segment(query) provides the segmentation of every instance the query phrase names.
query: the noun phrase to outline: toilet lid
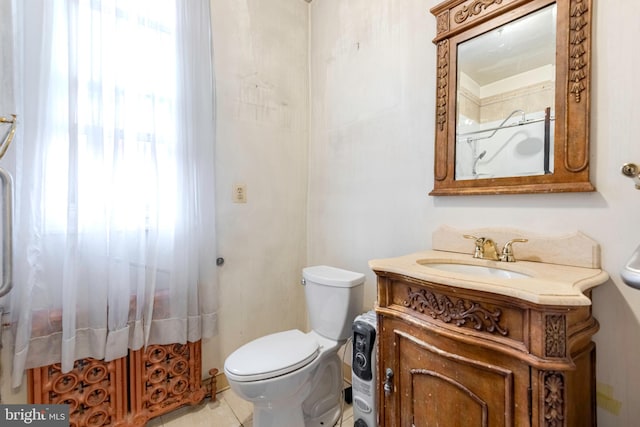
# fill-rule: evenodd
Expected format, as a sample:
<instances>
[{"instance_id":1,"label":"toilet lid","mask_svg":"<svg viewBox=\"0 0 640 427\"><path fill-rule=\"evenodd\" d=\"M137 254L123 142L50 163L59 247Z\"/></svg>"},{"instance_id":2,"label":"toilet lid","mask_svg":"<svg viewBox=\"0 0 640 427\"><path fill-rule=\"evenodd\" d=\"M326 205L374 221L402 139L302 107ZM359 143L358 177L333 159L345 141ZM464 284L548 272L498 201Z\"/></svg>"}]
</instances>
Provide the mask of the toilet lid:
<instances>
[{"instance_id":1,"label":"toilet lid","mask_svg":"<svg viewBox=\"0 0 640 427\"><path fill-rule=\"evenodd\" d=\"M228 378L241 382L254 381L276 377L296 370L306 365L316 358L319 352L319 344L313 337L298 330L290 330L261 337L244 345L231 354L225 361L225 372Z\"/></svg>"}]
</instances>

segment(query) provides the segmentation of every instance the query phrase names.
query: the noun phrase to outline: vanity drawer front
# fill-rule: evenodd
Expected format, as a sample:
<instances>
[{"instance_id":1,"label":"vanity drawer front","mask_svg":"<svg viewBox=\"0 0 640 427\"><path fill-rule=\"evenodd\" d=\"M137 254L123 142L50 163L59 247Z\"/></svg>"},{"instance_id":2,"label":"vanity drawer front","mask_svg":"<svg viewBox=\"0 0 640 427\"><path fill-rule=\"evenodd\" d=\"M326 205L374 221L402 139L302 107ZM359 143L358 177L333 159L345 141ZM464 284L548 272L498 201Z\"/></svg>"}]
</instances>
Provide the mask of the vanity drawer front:
<instances>
[{"instance_id":1,"label":"vanity drawer front","mask_svg":"<svg viewBox=\"0 0 640 427\"><path fill-rule=\"evenodd\" d=\"M416 280L403 276L389 277L380 279L379 285L383 288L379 294L385 294L379 301L379 308L385 308L403 319L417 323L428 328L438 328L444 334L449 333L458 334L471 340L479 339L478 345L495 345L506 346L528 354L530 347L530 337L528 332L529 310L507 302L496 295L473 291L468 292L463 289Z\"/></svg>"}]
</instances>

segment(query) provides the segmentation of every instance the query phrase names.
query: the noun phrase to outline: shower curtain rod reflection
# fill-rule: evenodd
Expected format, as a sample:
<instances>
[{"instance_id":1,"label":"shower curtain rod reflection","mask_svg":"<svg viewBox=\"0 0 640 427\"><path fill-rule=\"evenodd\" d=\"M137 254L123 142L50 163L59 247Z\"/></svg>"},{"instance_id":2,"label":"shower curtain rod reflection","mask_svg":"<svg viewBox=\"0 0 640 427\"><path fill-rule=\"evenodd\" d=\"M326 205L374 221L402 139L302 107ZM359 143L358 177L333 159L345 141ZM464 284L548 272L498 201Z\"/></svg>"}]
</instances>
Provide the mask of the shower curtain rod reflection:
<instances>
[{"instance_id":1,"label":"shower curtain rod reflection","mask_svg":"<svg viewBox=\"0 0 640 427\"><path fill-rule=\"evenodd\" d=\"M535 123L544 122L547 118L541 118L537 119L530 120L523 122L519 122L507 125L501 125L493 128L489 128L480 130L463 133L456 134L457 137L461 137L493 131L497 132L498 130L522 126ZM476 140L492 138L493 134L486 137L481 138L477 138ZM550 117L549 120L554 121L556 117Z\"/></svg>"}]
</instances>

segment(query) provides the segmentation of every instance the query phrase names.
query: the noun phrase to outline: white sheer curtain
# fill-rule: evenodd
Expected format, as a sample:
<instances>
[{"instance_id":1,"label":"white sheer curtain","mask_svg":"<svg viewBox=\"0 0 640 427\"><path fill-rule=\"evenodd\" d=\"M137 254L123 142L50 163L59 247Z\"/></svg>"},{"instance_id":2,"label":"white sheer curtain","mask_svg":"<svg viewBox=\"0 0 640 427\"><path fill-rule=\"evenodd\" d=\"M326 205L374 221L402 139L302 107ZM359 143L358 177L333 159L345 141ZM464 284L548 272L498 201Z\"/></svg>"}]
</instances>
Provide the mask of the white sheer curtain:
<instances>
[{"instance_id":1,"label":"white sheer curtain","mask_svg":"<svg viewBox=\"0 0 640 427\"><path fill-rule=\"evenodd\" d=\"M19 384L24 369L59 362L66 372L78 358L116 359L147 344L195 341L215 334L217 326L214 202L214 118L209 0L14 0L17 23L15 35L17 102L21 128L14 143L16 151L15 257L15 285L11 295L11 311L15 332L14 385Z\"/></svg>"}]
</instances>

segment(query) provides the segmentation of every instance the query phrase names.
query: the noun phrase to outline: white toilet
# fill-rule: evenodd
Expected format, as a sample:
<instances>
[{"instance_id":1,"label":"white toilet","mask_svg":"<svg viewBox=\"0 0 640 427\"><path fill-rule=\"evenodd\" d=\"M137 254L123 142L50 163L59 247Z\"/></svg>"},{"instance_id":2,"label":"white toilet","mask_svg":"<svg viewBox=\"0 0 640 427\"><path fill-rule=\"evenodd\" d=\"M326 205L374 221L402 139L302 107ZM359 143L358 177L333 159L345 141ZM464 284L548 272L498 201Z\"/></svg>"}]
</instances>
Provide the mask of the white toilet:
<instances>
[{"instance_id":1,"label":"white toilet","mask_svg":"<svg viewBox=\"0 0 640 427\"><path fill-rule=\"evenodd\" d=\"M303 283L312 332L306 333L294 329L265 336L248 343L233 352L225 361L224 370L232 390L242 398L253 403L253 427L332 427L340 416L343 383L342 372L342 361L338 355L338 350L351 335L353 320L362 309L365 275L327 266L314 266L303 269Z\"/></svg>"}]
</instances>

